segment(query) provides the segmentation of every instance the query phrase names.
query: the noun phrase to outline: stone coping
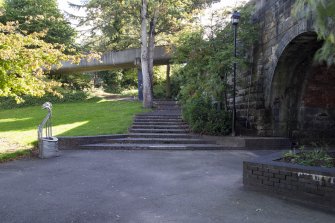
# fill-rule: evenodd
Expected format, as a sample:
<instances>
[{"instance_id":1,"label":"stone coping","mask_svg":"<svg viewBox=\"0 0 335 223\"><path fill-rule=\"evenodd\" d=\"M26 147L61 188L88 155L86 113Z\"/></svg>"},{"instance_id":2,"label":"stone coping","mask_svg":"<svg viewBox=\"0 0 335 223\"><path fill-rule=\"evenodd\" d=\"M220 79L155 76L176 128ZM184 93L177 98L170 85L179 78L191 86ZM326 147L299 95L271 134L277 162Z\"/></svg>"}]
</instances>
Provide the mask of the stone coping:
<instances>
[{"instance_id":1,"label":"stone coping","mask_svg":"<svg viewBox=\"0 0 335 223\"><path fill-rule=\"evenodd\" d=\"M58 139L58 146L60 150L64 150L79 149L81 145L99 143L104 142L109 139L121 138L125 138L128 137L128 134L115 134L111 135L107 135L87 136L63 136L57 137Z\"/></svg>"}]
</instances>

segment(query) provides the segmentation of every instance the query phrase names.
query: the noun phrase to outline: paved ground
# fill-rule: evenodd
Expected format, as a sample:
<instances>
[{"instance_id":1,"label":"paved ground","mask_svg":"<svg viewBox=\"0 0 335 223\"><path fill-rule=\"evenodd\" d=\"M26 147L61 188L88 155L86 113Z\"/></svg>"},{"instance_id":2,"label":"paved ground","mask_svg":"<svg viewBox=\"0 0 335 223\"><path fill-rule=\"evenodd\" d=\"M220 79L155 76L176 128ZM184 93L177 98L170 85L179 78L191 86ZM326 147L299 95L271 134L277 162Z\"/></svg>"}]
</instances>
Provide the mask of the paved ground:
<instances>
[{"instance_id":1,"label":"paved ground","mask_svg":"<svg viewBox=\"0 0 335 223\"><path fill-rule=\"evenodd\" d=\"M242 160L267 152L217 151L68 151L58 158L47 160L22 160L0 165L0 222L28 222L35 223L89 222L164 223L170 222L187 223L205 223L216 222L220 223L263 222L296 222L312 223L317 222L335 222L335 216L260 193L244 190L242 186Z\"/></svg>"}]
</instances>

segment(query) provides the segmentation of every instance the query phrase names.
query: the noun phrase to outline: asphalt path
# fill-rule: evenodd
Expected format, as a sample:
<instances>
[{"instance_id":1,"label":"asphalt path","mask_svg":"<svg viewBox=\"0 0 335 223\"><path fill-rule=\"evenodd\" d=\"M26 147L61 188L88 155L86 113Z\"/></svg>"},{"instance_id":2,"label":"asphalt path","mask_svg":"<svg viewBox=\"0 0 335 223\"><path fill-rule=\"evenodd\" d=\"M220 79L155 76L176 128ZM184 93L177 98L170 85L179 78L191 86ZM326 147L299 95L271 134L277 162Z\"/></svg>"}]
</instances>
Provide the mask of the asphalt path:
<instances>
[{"instance_id":1,"label":"asphalt path","mask_svg":"<svg viewBox=\"0 0 335 223\"><path fill-rule=\"evenodd\" d=\"M242 182L242 160L247 159L272 152L268 151L249 152L245 151L77 151L63 151L61 157L43 160L37 159L29 159L0 164L0 223L16 222L35 223L104 222L145 223L169 223L173 222L184 223L239 223L243 222L296 223L300 222L307 223L335 222L335 215L311 208L262 193L251 191L244 188Z\"/></svg>"}]
</instances>

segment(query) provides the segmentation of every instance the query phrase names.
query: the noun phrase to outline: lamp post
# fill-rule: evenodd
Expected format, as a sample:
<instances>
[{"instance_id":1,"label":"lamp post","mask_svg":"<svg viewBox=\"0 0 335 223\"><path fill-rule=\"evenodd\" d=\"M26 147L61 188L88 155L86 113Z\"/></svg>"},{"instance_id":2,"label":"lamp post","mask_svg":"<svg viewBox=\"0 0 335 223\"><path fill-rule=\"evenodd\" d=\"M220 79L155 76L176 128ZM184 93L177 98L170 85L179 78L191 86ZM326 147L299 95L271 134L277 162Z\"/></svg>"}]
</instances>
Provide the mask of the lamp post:
<instances>
[{"instance_id":1,"label":"lamp post","mask_svg":"<svg viewBox=\"0 0 335 223\"><path fill-rule=\"evenodd\" d=\"M235 10L231 17L231 21L234 28L234 55L233 74L233 105L232 124L232 136L235 136L236 134L235 130L236 124L236 107L235 103L236 93L236 69L237 65L236 61L237 55L237 28L239 21L240 17L240 13L236 11Z\"/></svg>"}]
</instances>

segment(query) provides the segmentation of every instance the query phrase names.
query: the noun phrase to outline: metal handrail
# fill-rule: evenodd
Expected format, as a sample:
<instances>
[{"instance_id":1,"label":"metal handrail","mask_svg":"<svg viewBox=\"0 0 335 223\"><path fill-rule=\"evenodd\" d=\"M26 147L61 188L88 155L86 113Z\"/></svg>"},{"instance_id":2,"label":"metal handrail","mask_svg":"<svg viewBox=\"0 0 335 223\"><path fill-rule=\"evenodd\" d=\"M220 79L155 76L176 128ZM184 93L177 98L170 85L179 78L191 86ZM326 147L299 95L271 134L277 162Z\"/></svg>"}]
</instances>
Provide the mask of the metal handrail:
<instances>
[{"instance_id":1,"label":"metal handrail","mask_svg":"<svg viewBox=\"0 0 335 223\"><path fill-rule=\"evenodd\" d=\"M52 113L52 104L49 102L47 102L42 105L42 109L47 109L48 111L48 113L41 123L38 127L38 139L39 149L39 153L42 154L42 150L43 146L42 147L43 142L43 138L51 139L52 137L52 125L51 121ZM43 137L43 130L45 127L45 137Z\"/></svg>"}]
</instances>

